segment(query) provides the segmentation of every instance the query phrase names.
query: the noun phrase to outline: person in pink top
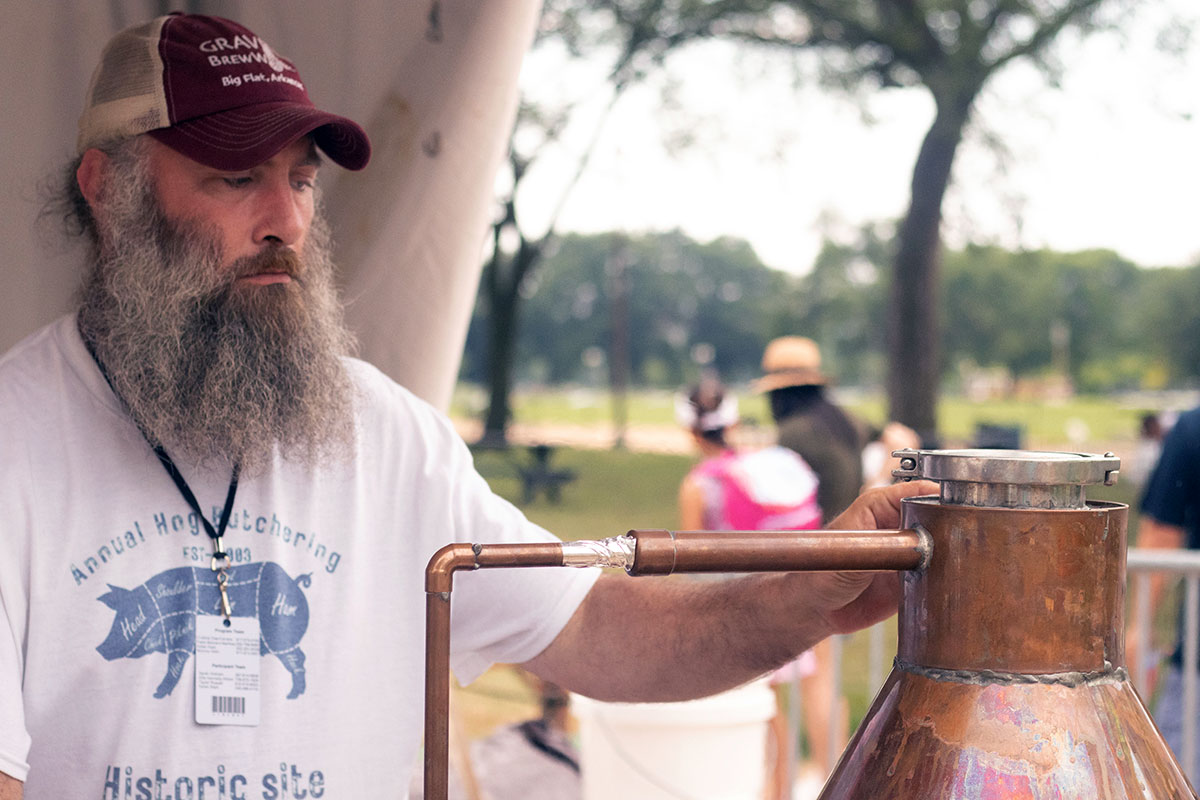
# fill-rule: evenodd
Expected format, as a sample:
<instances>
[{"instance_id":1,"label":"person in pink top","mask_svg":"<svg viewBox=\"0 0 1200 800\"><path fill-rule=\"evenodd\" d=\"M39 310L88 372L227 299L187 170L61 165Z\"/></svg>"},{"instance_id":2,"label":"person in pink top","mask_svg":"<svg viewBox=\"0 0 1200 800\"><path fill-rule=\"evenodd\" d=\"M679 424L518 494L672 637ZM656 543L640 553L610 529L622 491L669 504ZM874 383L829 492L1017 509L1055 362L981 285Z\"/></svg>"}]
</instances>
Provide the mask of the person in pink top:
<instances>
[{"instance_id":1,"label":"person in pink top","mask_svg":"<svg viewBox=\"0 0 1200 800\"><path fill-rule=\"evenodd\" d=\"M681 530L810 530L821 526L822 510L817 501L819 478L809 465L793 450L776 445L754 450L738 450L729 439L739 420L737 400L714 376L708 376L676 400L676 420L691 434L702 459L682 481L678 497ZM833 676L834 665L831 649L826 641L805 653L772 676L772 684L800 680L803 713L811 760L816 770L828 770L832 763L830 727L834 717ZM786 771L786 738L783 734L781 713L774 727L777 740L774 788L780 797L790 796L783 787ZM838 742L845 743L846 713L839 714Z\"/></svg>"}]
</instances>

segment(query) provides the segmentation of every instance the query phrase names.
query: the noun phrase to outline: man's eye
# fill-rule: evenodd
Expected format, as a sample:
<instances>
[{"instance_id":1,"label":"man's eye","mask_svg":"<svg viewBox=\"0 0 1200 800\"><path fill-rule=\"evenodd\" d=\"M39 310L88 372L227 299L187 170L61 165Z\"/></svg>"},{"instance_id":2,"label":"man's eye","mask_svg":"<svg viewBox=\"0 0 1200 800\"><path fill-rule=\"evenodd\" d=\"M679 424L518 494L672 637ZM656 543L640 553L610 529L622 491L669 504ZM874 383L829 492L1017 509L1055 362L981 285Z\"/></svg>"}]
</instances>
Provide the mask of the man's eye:
<instances>
[{"instance_id":1,"label":"man's eye","mask_svg":"<svg viewBox=\"0 0 1200 800\"><path fill-rule=\"evenodd\" d=\"M246 176L232 176L223 178L225 183L232 188L240 188L246 186L251 182L251 178Z\"/></svg>"}]
</instances>

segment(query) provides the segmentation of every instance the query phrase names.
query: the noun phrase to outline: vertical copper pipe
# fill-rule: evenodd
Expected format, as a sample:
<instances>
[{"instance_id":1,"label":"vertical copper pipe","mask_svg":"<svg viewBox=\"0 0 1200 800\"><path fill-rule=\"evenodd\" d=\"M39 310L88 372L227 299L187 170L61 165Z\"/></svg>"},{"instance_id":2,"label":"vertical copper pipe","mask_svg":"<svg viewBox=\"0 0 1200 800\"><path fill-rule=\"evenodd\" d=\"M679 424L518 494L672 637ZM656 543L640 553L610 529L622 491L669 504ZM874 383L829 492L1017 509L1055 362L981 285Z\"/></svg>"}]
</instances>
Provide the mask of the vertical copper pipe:
<instances>
[{"instance_id":1,"label":"vertical copper pipe","mask_svg":"<svg viewBox=\"0 0 1200 800\"><path fill-rule=\"evenodd\" d=\"M558 543L539 543L486 545L457 543L445 546L434 554L426 569L425 591L427 596L426 614L424 739L425 743L424 796L428 800L446 800L448 796L449 756L450 640L451 600L454 572L465 569L508 567L562 566L562 546Z\"/></svg>"},{"instance_id":2,"label":"vertical copper pipe","mask_svg":"<svg viewBox=\"0 0 1200 800\"><path fill-rule=\"evenodd\" d=\"M448 796L449 752L449 660L450 592L426 592L426 622L424 728L424 797L439 800L445 800Z\"/></svg>"},{"instance_id":3,"label":"vertical copper pipe","mask_svg":"<svg viewBox=\"0 0 1200 800\"><path fill-rule=\"evenodd\" d=\"M634 563L627 569L631 575L683 572L748 572L826 570L858 570L873 571L917 569L927 562L930 554L928 535L916 530L868 531L766 531L748 532L639 530L630 532L637 542ZM428 800L447 800L449 764L449 669L452 574L461 569L563 566L563 551L561 543L475 545L458 543L445 546L432 557L426 569L426 652L424 797Z\"/></svg>"},{"instance_id":4,"label":"vertical copper pipe","mask_svg":"<svg viewBox=\"0 0 1200 800\"><path fill-rule=\"evenodd\" d=\"M431 559L426 568L425 588L427 605L426 612L424 731L425 752L424 775L424 797L434 800L447 800L449 767L449 682L451 595L454 571L475 566L475 549L469 544L450 544L440 549Z\"/></svg>"}]
</instances>

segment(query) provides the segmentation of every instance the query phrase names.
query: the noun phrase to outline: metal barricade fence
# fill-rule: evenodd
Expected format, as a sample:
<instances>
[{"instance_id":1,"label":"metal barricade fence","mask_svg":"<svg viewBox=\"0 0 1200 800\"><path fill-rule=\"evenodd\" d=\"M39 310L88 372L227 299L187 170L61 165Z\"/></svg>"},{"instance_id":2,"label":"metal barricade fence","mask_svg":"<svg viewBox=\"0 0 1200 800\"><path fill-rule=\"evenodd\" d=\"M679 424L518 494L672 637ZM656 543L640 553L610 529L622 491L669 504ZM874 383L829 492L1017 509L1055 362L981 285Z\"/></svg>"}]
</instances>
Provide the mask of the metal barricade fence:
<instances>
[{"instance_id":1,"label":"metal barricade fence","mask_svg":"<svg viewBox=\"0 0 1200 800\"><path fill-rule=\"evenodd\" d=\"M1133 605L1130 611L1130 627L1138 633L1137 652L1144 654L1150 653L1151 611L1149 604L1149 584L1154 573L1164 573L1167 577L1184 580L1184 664L1196 664L1200 641L1200 551L1130 548L1127 556L1128 587L1133 592ZM1177 757L1186 774L1191 778L1196 778L1196 740L1200 718L1197 702L1200 685L1200 671L1186 668L1183 672L1183 746ZM888 623L881 623L860 634L868 637L867 671L871 696L881 688L895 650L895 642L887 636ZM1150 704L1155 687L1148 684L1147 673L1148 665L1144 657L1140 663L1128 665L1133 684L1146 702ZM800 741L802 727L799 694L795 687L789 687L790 708L789 721L793 743ZM836 698L842 694L843 657L847 636L837 636L834 645L835 678L833 689ZM840 746L831 746L832 758L840 756ZM831 745L845 744L836 742L836 732L830 728ZM820 765L828 775L835 764Z\"/></svg>"},{"instance_id":2,"label":"metal barricade fence","mask_svg":"<svg viewBox=\"0 0 1200 800\"><path fill-rule=\"evenodd\" d=\"M1183 617L1184 644L1183 651L1183 715L1182 752L1175 753L1184 771L1194 782L1197 777L1196 768L1197 705L1198 671L1186 665L1196 665L1200 635L1200 620L1197 615L1200 604L1200 551L1132 548L1128 552L1127 566L1130 586L1134 593L1131 620L1138 637L1135 645L1138 653L1149 654L1152 623L1149 600L1151 579L1156 572L1174 578L1182 578L1184 582ZM1150 685L1147 678L1147 658L1142 658L1139 663L1129 665L1132 680L1139 693L1149 703L1155 687Z\"/></svg>"}]
</instances>

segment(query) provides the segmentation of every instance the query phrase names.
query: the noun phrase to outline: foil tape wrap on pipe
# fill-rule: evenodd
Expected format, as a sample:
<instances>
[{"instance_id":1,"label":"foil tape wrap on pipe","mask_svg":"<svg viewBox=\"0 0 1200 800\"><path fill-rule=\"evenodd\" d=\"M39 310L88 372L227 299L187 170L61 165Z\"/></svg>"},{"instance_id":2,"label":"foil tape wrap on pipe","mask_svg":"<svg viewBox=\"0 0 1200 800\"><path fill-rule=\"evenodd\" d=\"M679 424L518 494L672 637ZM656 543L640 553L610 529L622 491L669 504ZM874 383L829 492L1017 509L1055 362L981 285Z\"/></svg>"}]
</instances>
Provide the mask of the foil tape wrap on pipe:
<instances>
[{"instance_id":1,"label":"foil tape wrap on pipe","mask_svg":"<svg viewBox=\"0 0 1200 800\"><path fill-rule=\"evenodd\" d=\"M584 540L572 542L563 542L562 547L562 565L572 567L608 567L629 569L633 567L636 541L630 534L618 537L613 537L602 540Z\"/></svg>"}]
</instances>

